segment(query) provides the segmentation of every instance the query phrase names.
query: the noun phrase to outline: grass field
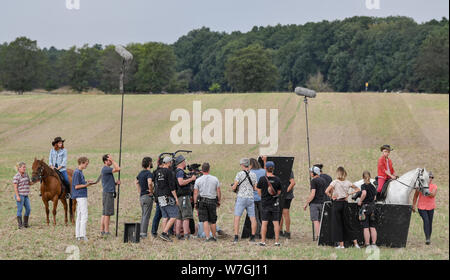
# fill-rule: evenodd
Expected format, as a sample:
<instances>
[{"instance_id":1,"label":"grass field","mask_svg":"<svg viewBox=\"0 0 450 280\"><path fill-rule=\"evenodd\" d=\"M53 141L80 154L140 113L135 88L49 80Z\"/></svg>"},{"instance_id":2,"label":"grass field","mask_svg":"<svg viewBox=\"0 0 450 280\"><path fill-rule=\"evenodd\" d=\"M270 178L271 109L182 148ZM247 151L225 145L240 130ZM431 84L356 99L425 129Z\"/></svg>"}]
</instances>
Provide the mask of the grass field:
<instances>
[{"instance_id":1,"label":"grass field","mask_svg":"<svg viewBox=\"0 0 450 280\"><path fill-rule=\"evenodd\" d=\"M13 196L12 179L16 162L26 161L31 175L31 163L35 157L47 160L52 139L57 136L63 136L69 155L69 168L76 168L77 157L86 156L91 160L85 174L88 179L96 178L102 166L101 155L111 153L117 160L119 147L120 111L120 95L26 95L22 96L0 95L0 259L65 259L70 255L66 253L67 246L78 245L81 259L193 259L366 259L371 256L365 250L349 249L337 252L334 248L318 247L312 240L309 212L302 209L309 192L308 180L304 106L301 97L285 93L266 93L260 94L186 95L125 95L125 111L123 144L121 200L119 238L102 239L99 235L101 211L101 185L89 189L88 243L75 242L74 225L63 226L63 208L59 205L56 226L46 226L44 206L39 196L38 184L33 186L31 197L31 229L18 230L15 216L16 206ZM295 156L294 170L297 184L291 210L293 239L282 240L282 247L259 248L244 241L232 246L231 237L221 240L216 244L202 243L198 240L176 242L169 244L150 238L138 244L122 244L123 222L140 222L140 210L138 194L133 182L140 169L140 160L145 156L156 158L159 153L183 148L195 151L187 158L191 163L209 161L212 166L212 172L222 183L224 200L218 212L218 224L231 235L235 194L228 188L239 168L239 159L244 156L258 156L258 145L195 145L175 146L169 141L170 130L175 123L169 121L171 111L176 108L185 108L191 111L193 100L201 100L204 108L230 109L239 108L279 108L279 155ZM432 245L425 246L420 215L413 214L406 248L400 249L381 248L380 259L449 259L449 95L388 94L380 93L322 93L310 101L309 114L312 161L325 164L324 171L331 175L340 164L347 168L350 180L357 181L365 169L375 174L380 144L391 144L395 150L391 155L398 174L402 174L419 166L433 171L438 189Z\"/></svg>"}]
</instances>

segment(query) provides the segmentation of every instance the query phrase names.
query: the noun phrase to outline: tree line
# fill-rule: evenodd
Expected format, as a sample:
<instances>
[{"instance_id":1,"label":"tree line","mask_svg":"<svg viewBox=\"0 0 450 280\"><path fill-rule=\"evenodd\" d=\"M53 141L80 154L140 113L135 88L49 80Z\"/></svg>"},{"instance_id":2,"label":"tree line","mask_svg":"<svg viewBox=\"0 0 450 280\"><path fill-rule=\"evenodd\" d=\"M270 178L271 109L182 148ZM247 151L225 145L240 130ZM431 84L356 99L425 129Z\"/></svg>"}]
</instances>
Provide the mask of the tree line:
<instances>
[{"instance_id":1,"label":"tree line","mask_svg":"<svg viewBox=\"0 0 450 280\"><path fill-rule=\"evenodd\" d=\"M171 45L157 42L141 43L131 43L125 47L135 56L133 62L127 69L125 77L125 91L137 93L168 93L204 91L213 92L239 92L292 91L297 86L306 86L314 89L344 92L365 90L366 81L371 91L400 91L442 93L449 93L449 21L445 18L418 24L412 18L396 16L383 18L367 17L354 17L343 20L317 22L300 25L280 25L254 28L246 33L238 32L226 33L213 31L205 27L191 31ZM20 92L41 88L50 91L67 85L78 92L94 88L110 93L118 93L121 58L116 54L112 45L106 46L99 45L75 47L66 50L53 47L40 49L35 41L21 36L12 42L0 44L0 88Z\"/></svg>"}]
</instances>

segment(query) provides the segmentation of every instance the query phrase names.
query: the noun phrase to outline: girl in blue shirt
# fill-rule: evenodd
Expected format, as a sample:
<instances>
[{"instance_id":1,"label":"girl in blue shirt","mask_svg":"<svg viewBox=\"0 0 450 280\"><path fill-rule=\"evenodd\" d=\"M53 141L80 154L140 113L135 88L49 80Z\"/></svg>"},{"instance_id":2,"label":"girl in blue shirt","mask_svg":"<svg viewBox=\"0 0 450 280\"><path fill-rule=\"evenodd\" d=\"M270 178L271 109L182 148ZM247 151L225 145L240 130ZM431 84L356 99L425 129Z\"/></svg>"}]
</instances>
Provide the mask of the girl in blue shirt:
<instances>
[{"instance_id":1,"label":"girl in blue shirt","mask_svg":"<svg viewBox=\"0 0 450 280\"><path fill-rule=\"evenodd\" d=\"M54 169L58 170L63 176L65 181L65 185L68 186L70 185L68 175L66 170L67 160L67 152L65 148L64 147L64 140L60 137L56 137L52 143L53 148L50 150L49 161L49 166ZM70 189L66 187L66 198L70 198Z\"/></svg>"}]
</instances>

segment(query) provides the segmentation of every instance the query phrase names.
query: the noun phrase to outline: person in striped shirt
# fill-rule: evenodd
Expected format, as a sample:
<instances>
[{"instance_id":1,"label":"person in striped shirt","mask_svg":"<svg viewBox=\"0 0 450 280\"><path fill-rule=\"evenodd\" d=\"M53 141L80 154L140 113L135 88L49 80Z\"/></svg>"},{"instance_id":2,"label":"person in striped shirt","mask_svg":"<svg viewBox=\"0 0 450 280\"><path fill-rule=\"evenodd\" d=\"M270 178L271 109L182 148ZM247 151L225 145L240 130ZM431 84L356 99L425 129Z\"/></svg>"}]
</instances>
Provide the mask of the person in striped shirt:
<instances>
[{"instance_id":1,"label":"person in striped shirt","mask_svg":"<svg viewBox=\"0 0 450 280\"><path fill-rule=\"evenodd\" d=\"M26 165L24 162L20 162L16 167L18 172L13 178L13 182L15 194L14 197L16 201L17 207L17 214L18 228L21 229L24 227L27 228L29 227L29 218L31 210L30 202L29 198L31 181L26 171ZM22 222L22 213L25 206L25 215Z\"/></svg>"}]
</instances>

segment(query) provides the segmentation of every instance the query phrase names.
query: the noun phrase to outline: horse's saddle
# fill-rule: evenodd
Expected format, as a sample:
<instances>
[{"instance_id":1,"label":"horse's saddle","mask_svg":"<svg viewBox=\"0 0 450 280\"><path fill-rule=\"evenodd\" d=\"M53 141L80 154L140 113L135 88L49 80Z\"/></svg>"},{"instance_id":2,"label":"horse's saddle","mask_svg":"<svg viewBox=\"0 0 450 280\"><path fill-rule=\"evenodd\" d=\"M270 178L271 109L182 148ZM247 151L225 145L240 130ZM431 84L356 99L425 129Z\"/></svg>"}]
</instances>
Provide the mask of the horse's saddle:
<instances>
[{"instance_id":1,"label":"horse's saddle","mask_svg":"<svg viewBox=\"0 0 450 280\"><path fill-rule=\"evenodd\" d=\"M390 180L386 180L382 188L381 192L377 193L377 201L384 201L386 199L387 193L388 188L390 183L391 183L392 179L388 179ZM378 186L378 177L379 176L375 177L375 181L374 183L377 188Z\"/></svg>"},{"instance_id":2,"label":"horse's saddle","mask_svg":"<svg viewBox=\"0 0 450 280\"><path fill-rule=\"evenodd\" d=\"M70 190L70 186L68 182L67 183L64 177L60 171L56 169L54 169L54 170L59 177L59 178L62 183L61 188L62 186L62 191L63 193L65 189L68 190Z\"/></svg>"}]
</instances>

